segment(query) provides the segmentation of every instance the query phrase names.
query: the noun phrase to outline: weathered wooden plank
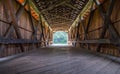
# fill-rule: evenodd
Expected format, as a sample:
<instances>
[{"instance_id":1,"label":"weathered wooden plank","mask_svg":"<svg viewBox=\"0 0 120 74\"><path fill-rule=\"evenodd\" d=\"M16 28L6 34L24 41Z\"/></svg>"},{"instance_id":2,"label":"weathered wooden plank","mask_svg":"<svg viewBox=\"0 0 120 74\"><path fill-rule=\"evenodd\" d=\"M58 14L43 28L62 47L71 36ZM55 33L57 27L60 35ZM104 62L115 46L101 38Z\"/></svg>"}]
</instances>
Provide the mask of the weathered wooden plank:
<instances>
[{"instance_id":1,"label":"weathered wooden plank","mask_svg":"<svg viewBox=\"0 0 120 74\"><path fill-rule=\"evenodd\" d=\"M85 50L77 49L79 48L67 47L59 47L61 48L55 47L46 47L48 48L44 48L39 51L30 52L29 54L24 55L24 56L19 58L19 57L10 61L6 62L0 66L0 73L7 74L11 73L14 74L79 74L79 73L83 74L87 74L91 73L93 74L100 73L98 72L105 74L103 73L109 74L111 70L112 72L110 73L115 73L119 68L119 64L110 60L106 58L103 57L105 56L100 56L99 54L95 54L91 52ZM64 51L60 50L62 48L68 49L72 49L73 50L68 50ZM54 52L52 51L58 50L59 48L59 51ZM108 71L109 69L109 73Z\"/></svg>"},{"instance_id":2,"label":"weathered wooden plank","mask_svg":"<svg viewBox=\"0 0 120 74\"><path fill-rule=\"evenodd\" d=\"M85 40L77 41L72 41L74 42L79 43L83 43L96 44L111 44L111 41L108 39L97 39L95 40Z\"/></svg>"},{"instance_id":3,"label":"weathered wooden plank","mask_svg":"<svg viewBox=\"0 0 120 74\"><path fill-rule=\"evenodd\" d=\"M119 74L120 72L120 67L116 72L116 74Z\"/></svg>"},{"instance_id":4,"label":"weathered wooden plank","mask_svg":"<svg viewBox=\"0 0 120 74\"><path fill-rule=\"evenodd\" d=\"M34 43L47 42L45 41L34 40L24 39L0 39L0 44L19 44L22 43L20 44L32 43L30 44Z\"/></svg>"},{"instance_id":5,"label":"weathered wooden plank","mask_svg":"<svg viewBox=\"0 0 120 74\"><path fill-rule=\"evenodd\" d=\"M116 72L120 67L118 63L114 63L112 62L97 72L97 74L116 74ZM114 65L114 69L113 67Z\"/></svg>"},{"instance_id":6,"label":"weathered wooden plank","mask_svg":"<svg viewBox=\"0 0 120 74\"><path fill-rule=\"evenodd\" d=\"M85 58L84 56L80 56L80 57L78 57L76 56L76 57L71 57L71 58L68 58L66 57L67 61L64 61L59 63L55 63L51 65L48 65L43 67L41 67L37 69L31 70L31 71L22 72L26 74L27 73L28 74L28 73L41 73L41 74L44 73L48 71L48 72L54 70L54 69L60 69L60 70L57 71L58 72L57 74L60 72L63 72L62 70L65 70L66 67L69 67L70 64L75 64L75 63L78 63L79 64L80 60L86 61L85 60L88 61L88 59L90 59L93 58L94 56L90 56L90 57L88 57L86 56ZM63 60L61 58L58 59ZM65 58L64 56L63 58ZM61 69L62 67L63 69ZM56 59L57 59L57 56ZM49 61L52 62L52 61ZM60 71L58 72L58 71ZM59 55L60 56L60 55ZM54 60L53 60L54 61ZM64 68L63 67L64 67Z\"/></svg>"},{"instance_id":7,"label":"weathered wooden plank","mask_svg":"<svg viewBox=\"0 0 120 74\"><path fill-rule=\"evenodd\" d=\"M102 60L98 62L95 64L94 64L91 66L80 72L78 73L85 74L90 74L88 73L92 74L96 74L96 72L103 68L111 63L112 62L105 59L102 59ZM103 61L104 61L104 62L103 63ZM91 67L92 67L92 68L91 69Z\"/></svg>"}]
</instances>

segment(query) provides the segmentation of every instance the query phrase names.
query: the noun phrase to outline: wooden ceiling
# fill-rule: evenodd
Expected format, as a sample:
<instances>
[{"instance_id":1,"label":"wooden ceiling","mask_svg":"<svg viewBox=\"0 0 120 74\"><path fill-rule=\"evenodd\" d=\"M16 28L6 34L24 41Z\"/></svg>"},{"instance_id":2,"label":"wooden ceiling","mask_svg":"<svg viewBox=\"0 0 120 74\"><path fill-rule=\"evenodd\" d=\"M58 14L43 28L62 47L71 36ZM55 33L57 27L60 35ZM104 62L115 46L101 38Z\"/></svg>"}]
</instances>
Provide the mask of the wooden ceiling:
<instances>
[{"instance_id":1,"label":"wooden ceiling","mask_svg":"<svg viewBox=\"0 0 120 74\"><path fill-rule=\"evenodd\" d=\"M47 21L52 29L53 29L53 31L61 30L65 31L69 29L72 24L77 17L78 15L82 10L89 0L34 0L35 4L38 8L41 13Z\"/></svg>"}]
</instances>

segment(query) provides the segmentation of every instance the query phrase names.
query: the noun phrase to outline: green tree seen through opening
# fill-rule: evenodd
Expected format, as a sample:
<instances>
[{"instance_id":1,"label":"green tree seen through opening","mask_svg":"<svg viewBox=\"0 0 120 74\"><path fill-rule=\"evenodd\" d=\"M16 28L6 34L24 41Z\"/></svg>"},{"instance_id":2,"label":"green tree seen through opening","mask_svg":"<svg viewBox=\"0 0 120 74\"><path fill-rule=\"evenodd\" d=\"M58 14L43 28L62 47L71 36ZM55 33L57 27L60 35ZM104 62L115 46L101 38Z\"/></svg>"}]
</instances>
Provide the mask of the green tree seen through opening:
<instances>
[{"instance_id":1,"label":"green tree seen through opening","mask_svg":"<svg viewBox=\"0 0 120 74\"><path fill-rule=\"evenodd\" d=\"M53 43L56 44L67 44L67 39L68 41L67 37L68 39L68 34L66 32L62 31L58 31L54 33L53 36Z\"/></svg>"}]
</instances>

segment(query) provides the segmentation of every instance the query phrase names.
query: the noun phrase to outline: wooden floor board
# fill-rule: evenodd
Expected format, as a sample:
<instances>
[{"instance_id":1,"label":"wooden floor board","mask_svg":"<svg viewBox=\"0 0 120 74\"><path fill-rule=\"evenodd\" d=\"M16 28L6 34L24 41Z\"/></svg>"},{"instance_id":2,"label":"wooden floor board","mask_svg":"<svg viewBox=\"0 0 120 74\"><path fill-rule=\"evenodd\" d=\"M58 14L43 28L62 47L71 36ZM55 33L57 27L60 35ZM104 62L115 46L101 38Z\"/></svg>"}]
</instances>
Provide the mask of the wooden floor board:
<instances>
[{"instance_id":1,"label":"wooden floor board","mask_svg":"<svg viewBox=\"0 0 120 74\"><path fill-rule=\"evenodd\" d=\"M66 68L72 67L74 65L75 66L76 65L77 66L80 62L80 61L84 60L83 63L85 60L88 61L88 59L91 59L87 57L86 58L82 58L78 57L80 58L73 58L68 60L64 62L62 62L58 64L51 65L37 69L30 71L26 72L27 74L32 73L36 73L34 72L38 73L36 72L43 74L41 73L45 73L47 71L51 71L55 69L59 71L56 71L58 72L66 70ZM58 74L59 73L57 73L57 74Z\"/></svg>"},{"instance_id":2,"label":"wooden floor board","mask_svg":"<svg viewBox=\"0 0 120 74\"><path fill-rule=\"evenodd\" d=\"M89 51L83 49L71 47L54 47L56 46L52 47L42 48L33 52L30 52L23 56L21 56L19 57L4 63L1 63L0 66L0 74L116 74L120 74L120 64L115 62L112 60L108 59L103 56L99 56L98 54L95 54Z\"/></svg>"},{"instance_id":3,"label":"wooden floor board","mask_svg":"<svg viewBox=\"0 0 120 74\"><path fill-rule=\"evenodd\" d=\"M95 64L94 64L91 66L87 68L80 72L78 73L83 74L88 74L88 73L92 74L96 74L97 70L98 71L109 64L111 62L106 60L102 60L100 61ZM103 61L104 61L104 62L103 63Z\"/></svg>"},{"instance_id":4,"label":"wooden floor board","mask_svg":"<svg viewBox=\"0 0 120 74\"><path fill-rule=\"evenodd\" d=\"M74 74L75 73L76 74L81 72L82 71L86 70L90 68L90 69L95 65L102 61L103 61L105 60L99 58L99 59L94 60L96 59L93 60L89 60L81 62L81 60L78 66L75 66L64 73L65 74Z\"/></svg>"},{"instance_id":5,"label":"wooden floor board","mask_svg":"<svg viewBox=\"0 0 120 74\"><path fill-rule=\"evenodd\" d=\"M120 68L114 73L116 74L120 74Z\"/></svg>"},{"instance_id":6,"label":"wooden floor board","mask_svg":"<svg viewBox=\"0 0 120 74\"><path fill-rule=\"evenodd\" d=\"M109 64L103 68L99 71L96 73L101 74L115 74L116 72L120 67L120 65L117 63L112 62L112 63ZM120 74L120 72L118 73Z\"/></svg>"}]
</instances>

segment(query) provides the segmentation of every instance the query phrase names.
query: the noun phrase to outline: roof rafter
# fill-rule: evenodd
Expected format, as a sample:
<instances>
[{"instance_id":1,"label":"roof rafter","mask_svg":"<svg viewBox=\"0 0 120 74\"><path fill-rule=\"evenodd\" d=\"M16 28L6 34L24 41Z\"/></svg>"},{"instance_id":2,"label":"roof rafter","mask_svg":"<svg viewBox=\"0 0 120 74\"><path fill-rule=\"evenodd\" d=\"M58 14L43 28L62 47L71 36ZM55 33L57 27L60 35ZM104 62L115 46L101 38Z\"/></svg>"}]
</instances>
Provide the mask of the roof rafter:
<instances>
[{"instance_id":1,"label":"roof rafter","mask_svg":"<svg viewBox=\"0 0 120 74\"><path fill-rule=\"evenodd\" d=\"M54 15L49 13L45 13L45 14L53 16L57 18L65 19L65 20L69 21L73 21L73 19L68 18L61 16L54 14Z\"/></svg>"},{"instance_id":2,"label":"roof rafter","mask_svg":"<svg viewBox=\"0 0 120 74\"><path fill-rule=\"evenodd\" d=\"M79 9L75 7L68 3L65 3L65 5L77 11L79 11Z\"/></svg>"},{"instance_id":3,"label":"roof rafter","mask_svg":"<svg viewBox=\"0 0 120 74\"><path fill-rule=\"evenodd\" d=\"M64 4L65 2L66 4L66 0L60 0L60 2L56 4L51 5L51 6L46 9L45 9L40 12L42 13L46 11L51 10L54 8Z\"/></svg>"},{"instance_id":4,"label":"roof rafter","mask_svg":"<svg viewBox=\"0 0 120 74\"><path fill-rule=\"evenodd\" d=\"M90 7L91 9L91 7L93 0L89 0L88 2L82 10L78 15L77 17L71 26L69 30L71 29L71 27L78 25L78 22L80 22L82 17L83 17L83 16L86 10L87 11Z\"/></svg>"}]
</instances>

